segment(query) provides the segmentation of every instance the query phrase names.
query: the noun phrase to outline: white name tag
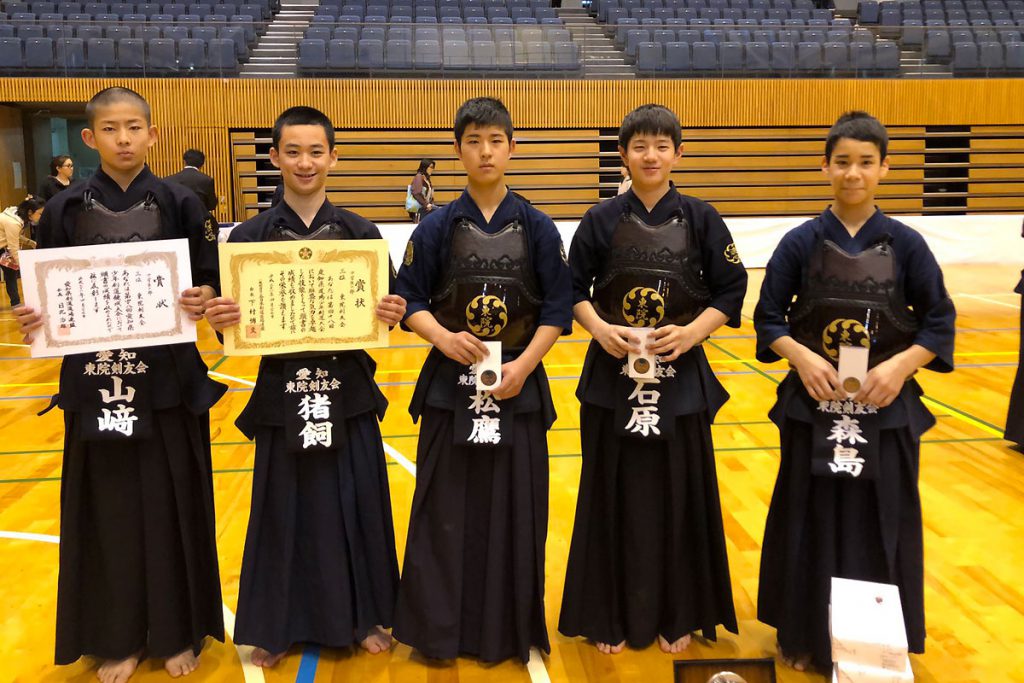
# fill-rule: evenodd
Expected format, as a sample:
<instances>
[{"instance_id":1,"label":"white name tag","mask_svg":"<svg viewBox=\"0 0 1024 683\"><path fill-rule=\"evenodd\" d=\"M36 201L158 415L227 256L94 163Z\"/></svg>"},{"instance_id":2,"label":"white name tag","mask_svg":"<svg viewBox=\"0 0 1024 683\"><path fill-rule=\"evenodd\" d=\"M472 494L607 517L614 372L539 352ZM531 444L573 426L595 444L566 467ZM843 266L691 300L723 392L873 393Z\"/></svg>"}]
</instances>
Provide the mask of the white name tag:
<instances>
[{"instance_id":1,"label":"white name tag","mask_svg":"<svg viewBox=\"0 0 1024 683\"><path fill-rule=\"evenodd\" d=\"M840 345L839 353L838 373L841 387L848 396L854 396L863 385L868 371L869 349L864 347L845 345Z\"/></svg>"},{"instance_id":2,"label":"white name tag","mask_svg":"<svg viewBox=\"0 0 1024 683\"><path fill-rule=\"evenodd\" d=\"M488 356L476 364L476 390L481 391L492 391L499 386L502 380L502 342L483 342L488 350Z\"/></svg>"},{"instance_id":3,"label":"white name tag","mask_svg":"<svg viewBox=\"0 0 1024 683\"><path fill-rule=\"evenodd\" d=\"M638 337L641 353L629 352L627 361L628 377L635 379L654 379L656 375L656 360L654 354L647 353L647 346L655 328L637 328L629 330L633 336Z\"/></svg>"}]
</instances>

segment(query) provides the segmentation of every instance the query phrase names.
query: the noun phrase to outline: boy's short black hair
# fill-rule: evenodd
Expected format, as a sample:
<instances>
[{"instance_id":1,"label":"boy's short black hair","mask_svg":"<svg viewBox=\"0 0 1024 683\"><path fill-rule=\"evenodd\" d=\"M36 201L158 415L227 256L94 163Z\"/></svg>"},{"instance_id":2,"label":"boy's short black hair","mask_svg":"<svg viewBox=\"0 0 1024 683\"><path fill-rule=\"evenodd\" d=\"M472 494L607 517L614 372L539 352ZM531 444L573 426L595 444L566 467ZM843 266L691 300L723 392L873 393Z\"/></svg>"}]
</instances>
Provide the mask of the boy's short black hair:
<instances>
[{"instance_id":1,"label":"boy's short black hair","mask_svg":"<svg viewBox=\"0 0 1024 683\"><path fill-rule=\"evenodd\" d=\"M91 130L94 126L98 109L126 101L135 104L143 113L147 125L152 125L150 106L146 100L138 93L128 88L117 86L106 88L96 93L87 104L85 110L87 121L87 125Z\"/></svg>"},{"instance_id":2,"label":"boy's short black hair","mask_svg":"<svg viewBox=\"0 0 1024 683\"><path fill-rule=\"evenodd\" d=\"M887 129L874 117L863 111L851 111L845 113L837 120L828 133L825 146L825 155L826 161L830 161L834 149L839 140L846 138L873 143L878 147L880 154L880 159L885 159L887 155L888 141Z\"/></svg>"},{"instance_id":3,"label":"boy's short black hair","mask_svg":"<svg viewBox=\"0 0 1024 683\"><path fill-rule=\"evenodd\" d=\"M288 109L280 114L274 124L272 135L272 148L278 149L283 129L288 126L307 125L315 125L323 127L327 139L329 151L335 148L335 130L331 121L324 113L314 108L306 106L296 106Z\"/></svg>"},{"instance_id":4,"label":"boy's short black hair","mask_svg":"<svg viewBox=\"0 0 1024 683\"><path fill-rule=\"evenodd\" d=\"M195 149L188 149L183 154L183 161L186 166L191 166L197 168L201 168L205 162L205 155L201 150Z\"/></svg>"},{"instance_id":5,"label":"boy's short black hair","mask_svg":"<svg viewBox=\"0 0 1024 683\"><path fill-rule=\"evenodd\" d=\"M620 127L618 143L619 147L626 149L634 136L640 134L670 136L676 150L682 142L681 125L677 116L673 111L664 106L655 104L645 104L635 109L624 118Z\"/></svg>"},{"instance_id":6,"label":"boy's short black hair","mask_svg":"<svg viewBox=\"0 0 1024 683\"><path fill-rule=\"evenodd\" d=\"M499 99L488 97L481 97L468 100L461 105L456 114L454 125L454 134L456 142L461 143L462 137L467 127L472 124L479 126L495 126L503 129L509 141L513 140L513 127L511 115L506 107Z\"/></svg>"}]
</instances>

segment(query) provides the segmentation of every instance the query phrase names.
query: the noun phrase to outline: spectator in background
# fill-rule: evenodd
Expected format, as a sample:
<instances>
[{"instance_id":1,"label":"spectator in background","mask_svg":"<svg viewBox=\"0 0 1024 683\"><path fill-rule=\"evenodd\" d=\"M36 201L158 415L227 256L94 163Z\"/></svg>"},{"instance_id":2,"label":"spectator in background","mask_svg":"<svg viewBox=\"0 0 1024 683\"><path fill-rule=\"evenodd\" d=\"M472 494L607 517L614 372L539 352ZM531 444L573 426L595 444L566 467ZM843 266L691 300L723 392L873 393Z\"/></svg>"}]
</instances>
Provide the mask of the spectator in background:
<instances>
[{"instance_id":1,"label":"spectator in background","mask_svg":"<svg viewBox=\"0 0 1024 683\"><path fill-rule=\"evenodd\" d=\"M189 149L184 152L183 157L185 168L177 173L166 177L165 180L173 182L191 189L199 197L207 211L214 211L218 205L218 201L213 178L200 171L205 161L205 155L202 151L195 149Z\"/></svg>"},{"instance_id":2,"label":"spectator in background","mask_svg":"<svg viewBox=\"0 0 1024 683\"><path fill-rule=\"evenodd\" d=\"M46 202L71 184L71 180L74 172L74 163L71 157L66 155L58 155L51 160L50 167L50 174L41 182L37 195Z\"/></svg>"},{"instance_id":3,"label":"spectator in background","mask_svg":"<svg viewBox=\"0 0 1024 683\"><path fill-rule=\"evenodd\" d=\"M411 221L419 223L422 218L436 208L433 202L433 189L430 175L436 165L434 159L422 159L412 183L409 187L408 194L420 208L414 210L412 203L407 200L406 207Z\"/></svg>"},{"instance_id":4,"label":"spectator in background","mask_svg":"<svg viewBox=\"0 0 1024 683\"><path fill-rule=\"evenodd\" d=\"M42 213L45 202L39 197L28 197L17 206L5 209L0 215L0 265L12 308L21 304L17 282L20 267L19 258L19 249L33 249L37 244L28 237L30 226L38 221Z\"/></svg>"},{"instance_id":5,"label":"spectator in background","mask_svg":"<svg viewBox=\"0 0 1024 683\"><path fill-rule=\"evenodd\" d=\"M629 169L625 166L620 166L620 172L623 178L618 187L616 195L621 195L627 192L632 186L632 181Z\"/></svg>"}]
</instances>

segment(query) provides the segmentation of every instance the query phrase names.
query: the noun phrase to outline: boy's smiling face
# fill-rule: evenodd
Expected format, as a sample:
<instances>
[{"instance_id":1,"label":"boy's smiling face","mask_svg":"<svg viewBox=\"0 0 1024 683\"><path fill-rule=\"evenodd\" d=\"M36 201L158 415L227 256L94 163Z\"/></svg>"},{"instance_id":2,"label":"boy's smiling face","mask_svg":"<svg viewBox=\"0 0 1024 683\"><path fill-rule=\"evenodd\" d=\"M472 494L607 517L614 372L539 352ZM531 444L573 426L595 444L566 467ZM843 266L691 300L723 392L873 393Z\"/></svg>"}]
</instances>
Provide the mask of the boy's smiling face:
<instances>
[{"instance_id":1,"label":"boy's smiling face","mask_svg":"<svg viewBox=\"0 0 1024 683\"><path fill-rule=\"evenodd\" d=\"M663 134L654 134L637 132L629 141L627 149L619 148L623 163L629 170L634 190L644 191L667 187L672 171L682 155L683 145L676 147L671 136Z\"/></svg>"},{"instance_id":2,"label":"boy's smiling face","mask_svg":"<svg viewBox=\"0 0 1024 683\"><path fill-rule=\"evenodd\" d=\"M282 129L278 147L270 149L270 161L280 170L285 187L300 196L306 196L320 191L324 188L329 171L337 161L337 149L330 149L326 132L321 125L288 125Z\"/></svg>"},{"instance_id":3,"label":"boy's smiling face","mask_svg":"<svg viewBox=\"0 0 1024 683\"><path fill-rule=\"evenodd\" d=\"M833 148L831 157L822 161L822 172L829 178L836 204L842 207L854 207L869 203L873 205L878 184L887 174L889 169L888 158L881 159L879 147L875 143L848 138L840 138Z\"/></svg>"},{"instance_id":4,"label":"boy's smiling face","mask_svg":"<svg viewBox=\"0 0 1024 683\"><path fill-rule=\"evenodd\" d=\"M127 99L98 108L91 126L82 130L82 140L91 148L97 150L104 166L111 170L123 173L131 173L145 165L148 150L157 142L158 136L156 128L147 122L145 112L136 104Z\"/></svg>"},{"instance_id":5,"label":"boy's smiling face","mask_svg":"<svg viewBox=\"0 0 1024 683\"><path fill-rule=\"evenodd\" d=\"M515 149L515 141L508 138L504 128L497 126L481 126L471 123L466 128L460 141L455 141L455 151L466 170L471 184L485 186L502 182L510 158Z\"/></svg>"}]
</instances>

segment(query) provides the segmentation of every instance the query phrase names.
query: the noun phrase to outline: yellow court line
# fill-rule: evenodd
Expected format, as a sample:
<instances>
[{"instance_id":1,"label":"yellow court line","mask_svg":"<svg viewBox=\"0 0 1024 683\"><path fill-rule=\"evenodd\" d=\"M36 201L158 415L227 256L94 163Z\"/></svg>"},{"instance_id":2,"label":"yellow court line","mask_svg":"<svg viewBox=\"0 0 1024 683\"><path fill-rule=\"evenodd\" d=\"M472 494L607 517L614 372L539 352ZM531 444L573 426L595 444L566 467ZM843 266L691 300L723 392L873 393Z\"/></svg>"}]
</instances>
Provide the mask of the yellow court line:
<instances>
[{"instance_id":1,"label":"yellow court line","mask_svg":"<svg viewBox=\"0 0 1024 683\"><path fill-rule=\"evenodd\" d=\"M922 395L921 400L933 410L947 410L951 416L988 434L1002 439L1004 433L986 424L957 409L939 403Z\"/></svg>"}]
</instances>

